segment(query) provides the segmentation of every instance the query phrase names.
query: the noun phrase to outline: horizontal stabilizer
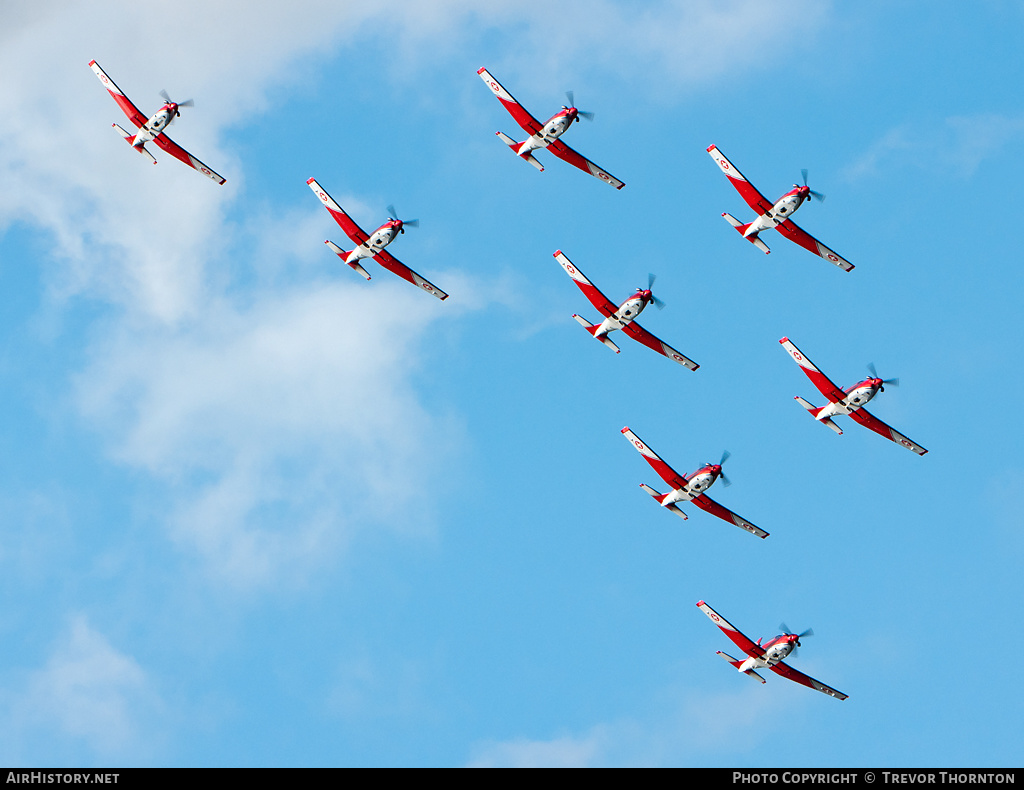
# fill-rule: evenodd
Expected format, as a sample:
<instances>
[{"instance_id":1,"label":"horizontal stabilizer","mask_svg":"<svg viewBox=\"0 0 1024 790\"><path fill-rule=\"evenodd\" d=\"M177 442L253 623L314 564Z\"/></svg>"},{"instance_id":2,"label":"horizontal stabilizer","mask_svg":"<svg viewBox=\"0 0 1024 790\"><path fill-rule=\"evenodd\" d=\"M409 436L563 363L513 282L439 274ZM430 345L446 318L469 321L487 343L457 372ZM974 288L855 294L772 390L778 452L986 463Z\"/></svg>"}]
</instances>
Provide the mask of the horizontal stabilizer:
<instances>
[{"instance_id":1,"label":"horizontal stabilizer","mask_svg":"<svg viewBox=\"0 0 1024 790\"><path fill-rule=\"evenodd\" d=\"M618 346L605 335L596 335L598 326L591 324L578 315L574 314L573 318L591 334L598 340L611 349L616 353L620 353Z\"/></svg>"},{"instance_id":2,"label":"horizontal stabilizer","mask_svg":"<svg viewBox=\"0 0 1024 790\"><path fill-rule=\"evenodd\" d=\"M743 662L744 661L736 659L721 651L716 653L733 666L738 669ZM745 674L759 681L760 683L765 684L765 679L752 669L745 670Z\"/></svg>"},{"instance_id":3,"label":"horizontal stabilizer","mask_svg":"<svg viewBox=\"0 0 1024 790\"><path fill-rule=\"evenodd\" d=\"M834 423L832 419L828 417L822 418L818 416L824 407L815 407L804 399L795 395L795 399L801 405L818 421L826 425L841 436L843 433L842 429Z\"/></svg>"},{"instance_id":4,"label":"horizontal stabilizer","mask_svg":"<svg viewBox=\"0 0 1024 790\"><path fill-rule=\"evenodd\" d=\"M731 225L743 236L752 223L742 224L734 217L726 212L721 215ZM745 237L759 249L767 254L771 251L766 244L762 241L757 233Z\"/></svg>"},{"instance_id":5,"label":"horizontal stabilizer","mask_svg":"<svg viewBox=\"0 0 1024 790\"><path fill-rule=\"evenodd\" d=\"M640 487L657 501L661 505L668 494L662 494L645 484L641 483ZM664 507L679 516L685 520L688 520L688 516L674 502Z\"/></svg>"},{"instance_id":6,"label":"horizontal stabilizer","mask_svg":"<svg viewBox=\"0 0 1024 790\"><path fill-rule=\"evenodd\" d=\"M349 266L357 272L367 280L371 279L369 273L356 261L350 262L346 260L351 251L344 251L330 240L326 240L325 244Z\"/></svg>"},{"instance_id":7,"label":"horizontal stabilizer","mask_svg":"<svg viewBox=\"0 0 1024 790\"><path fill-rule=\"evenodd\" d=\"M134 144L136 135L128 132L118 125L115 123L111 125L120 135L125 141L141 154L146 155L155 165L157 161L151 152L146 149L144 145L136 146Z\"/></svg>"},{"instance_id":8,"label":"horizontal stabilizer","mask_svg":"<svg viewBox=\"0 0 1024 790\"><path fill-rule=\"evenodd\" d=\"M520 158L524 159L540 171L544 171L543 165L529 152L522 154L518 152L523 143L521 142L516 142L502 132L497 132L496 135L517 154Z\"/></svg>"}]
</instances>

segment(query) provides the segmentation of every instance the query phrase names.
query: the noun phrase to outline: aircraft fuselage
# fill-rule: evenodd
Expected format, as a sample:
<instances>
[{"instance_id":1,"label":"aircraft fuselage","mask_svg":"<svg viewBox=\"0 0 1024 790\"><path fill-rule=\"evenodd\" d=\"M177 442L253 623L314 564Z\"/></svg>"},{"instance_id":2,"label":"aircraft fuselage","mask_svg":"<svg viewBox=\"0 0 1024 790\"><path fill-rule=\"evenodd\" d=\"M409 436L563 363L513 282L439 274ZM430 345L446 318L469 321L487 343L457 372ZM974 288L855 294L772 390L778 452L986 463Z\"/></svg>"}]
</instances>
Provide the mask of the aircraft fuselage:
<instances>
[{"instance_id":1,"label":"aircraft fuselage","mask_svg":"<svg viewBox=\"0 0 1024 790\"><path fill-rule=\"evenodd\" d=\"M807 187L796 186L779 199L770 210L755 219L744 233L744 237L751 236L764 230L773 228L785 221L798 209L809 196L809 191Z\"/></svg>"},{"instance_id":2,"label":"aircraft fuselage","mask_svg":"<svg viewBox=\"0 0 1024 790\"><path fill-rule=\"evenodd\" d=\"M540 131L532 135L521 145L517 153L521 156L534 150L547 147L566 132L578 115L576 108L564 108L550 118L544 125Z\"/></svg>"}]
</instances>

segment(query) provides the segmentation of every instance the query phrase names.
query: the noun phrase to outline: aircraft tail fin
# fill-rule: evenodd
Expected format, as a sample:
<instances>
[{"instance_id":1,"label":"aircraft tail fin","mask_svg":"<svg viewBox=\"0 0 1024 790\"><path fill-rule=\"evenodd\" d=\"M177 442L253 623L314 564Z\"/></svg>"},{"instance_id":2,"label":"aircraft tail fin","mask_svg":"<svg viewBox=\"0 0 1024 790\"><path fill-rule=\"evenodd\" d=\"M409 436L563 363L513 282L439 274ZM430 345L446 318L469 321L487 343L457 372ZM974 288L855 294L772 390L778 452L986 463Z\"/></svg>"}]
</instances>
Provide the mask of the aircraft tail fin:
<instances>
[{"instance_id":1,"label":"aircraft tail fin","mask_svg":"<svg viewBox=\"0 0 1024 790\"><path fill-rule=\"evenodd\" d=\"M742 235L759 249L768 254L770 250L764 242L759 238L759 234L755 232L749 235L745 235L747 231L752 223L748 223L744 224L728 213L723 213L722 217Z\"/></svg>"},{"instance_id":2,"label":"aircraft tail fin","mask_svg":"<svg viewBox=\"0 0 1024 790\"><path fill-rule=\"evenodd\" d=\"M795 399L801 405L818 421L826 425L838 434L842 436L843 430L837 425L836 425L830 417L821 418L819 416L824 407L815 407L803 398L796 396Z\"/></svg>"},{"instance_id":3,"label":"aircraft tail fin","mask_svg":"<svg viewBox=\"0 0 1024 790\"><path fill-rule=\"evenodd\" d=\"M736 659L721 651L716 653L738 670L744 661ZM744 673L763 684L766 682L754 669L748 669Z\"/></svg>"},{"instance_id":4,"label":"aircraft tail fin","mask_svg":"<svg viewBox=\"0 0 1024 790\"><path fill-rule=\"evenodd\" d=\"M150 151L147 150L144 145L134 145L137 134L131 134L115 123L112 126L128 144L141 154L146 155L155 165L157 161Z\"/></svg>"},{"instance_id":5,"label":"aircraft tail fin","mask_svg":"<svg viewBox=\"0 0 1024 790\"><path fill-rule=\"evenodd\" d=\"M667 505L663 505L665 500L670 494L661 494L646 484L640 484L641 488L655 499L657 502L673 512L685 520L688 520L688 516L674 502Z\"/></svg>"},{"instance_id":6,"label":"aircraft tail fin","mask_svg":"<svg viewBox=\"0 0 1024 790\"><path fill-rule=\"evenodd\" d=\"M600 326L591 324L578 315L574 314L573 318L593 336L616 353L620 353L618 346L605 335L598 335L597 331Z\"/></svg>"},{"instance_id":7,"label":"aircraft tail fin","mask_svg":"<svg viewBox=\"0 0 1024 790\"><path fill-rule=\"evenodd\" d=\"M517 154L521 158L527 161L537 169L542 172L544 168L540 162L528 151L520 154L519 150L522 146L524 142L517 142L501 132L496 132L497 136Z\"/></svg>"},{"instance_id":8,"label":"aircraft tail fin","mask_svg":"<svg viewBox=\"0 0 1024 790\"><path fill-rule=\"evenodd\" d=\"M356 261L350 262L346 260L351 251L347 251L343 250L331 241L326 239L325 244L349 266L367 280L371 279L369 273Z\"/></svg>"}]
</instances>

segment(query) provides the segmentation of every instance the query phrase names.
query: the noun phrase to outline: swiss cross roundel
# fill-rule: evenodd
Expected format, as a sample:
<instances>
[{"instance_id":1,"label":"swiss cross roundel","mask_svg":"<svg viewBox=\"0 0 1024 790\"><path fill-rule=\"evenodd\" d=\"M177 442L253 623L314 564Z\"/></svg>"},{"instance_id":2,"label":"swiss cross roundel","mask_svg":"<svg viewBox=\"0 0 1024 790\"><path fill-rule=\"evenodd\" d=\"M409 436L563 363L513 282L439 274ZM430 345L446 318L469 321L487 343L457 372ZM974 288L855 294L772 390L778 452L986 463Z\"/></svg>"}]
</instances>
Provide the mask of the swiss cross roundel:
<instances>
[{"instance_id":1,"label":"swiss cross roundel","mask_svg":"<svg viewBox=\"0 0 1024 790\"><path fill-rule=\"evenodd\" d=\"M828 259L833 262L838 262L838 258L835 254L831 253L830 252L827 256Z\"/></svg>"}]
</instances>

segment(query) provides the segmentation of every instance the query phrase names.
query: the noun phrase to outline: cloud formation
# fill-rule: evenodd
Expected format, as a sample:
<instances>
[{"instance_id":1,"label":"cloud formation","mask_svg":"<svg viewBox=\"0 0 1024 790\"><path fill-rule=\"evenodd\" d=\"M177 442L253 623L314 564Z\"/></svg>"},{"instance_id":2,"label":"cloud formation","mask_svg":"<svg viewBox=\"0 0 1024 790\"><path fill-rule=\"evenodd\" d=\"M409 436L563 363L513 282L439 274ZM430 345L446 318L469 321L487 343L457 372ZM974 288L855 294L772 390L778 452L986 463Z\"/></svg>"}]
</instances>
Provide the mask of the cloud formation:
<instances>
[{"instance_id":1,"label":"cloud formation","mask_svg":"<svg viewBox=\"0 0 1024 790\"><path fill-rule=\"evenodd\" d=\"M134 658L119 651L82 616L76 616L59 640L44 666L28 673L21 691L8 699L4 717L5 745L0 748L9 764L52 765L50 756L69 748L80 755L83 748L97 760L125 764L145 760L157 747L157 732L152 728L153 718L160 713L163 704L148 675Z\"/></svg>"}]
</instances>

